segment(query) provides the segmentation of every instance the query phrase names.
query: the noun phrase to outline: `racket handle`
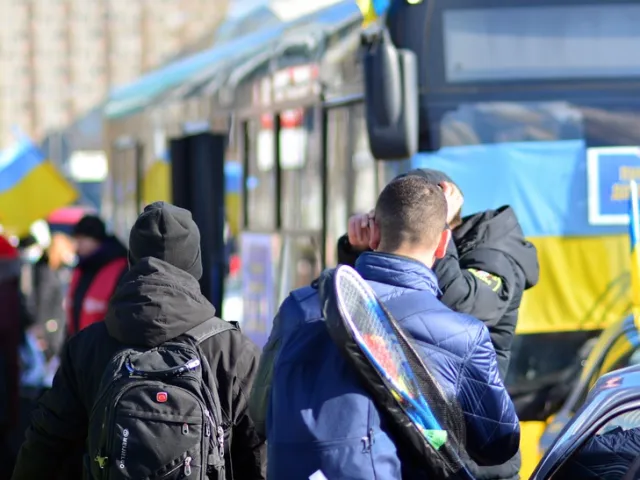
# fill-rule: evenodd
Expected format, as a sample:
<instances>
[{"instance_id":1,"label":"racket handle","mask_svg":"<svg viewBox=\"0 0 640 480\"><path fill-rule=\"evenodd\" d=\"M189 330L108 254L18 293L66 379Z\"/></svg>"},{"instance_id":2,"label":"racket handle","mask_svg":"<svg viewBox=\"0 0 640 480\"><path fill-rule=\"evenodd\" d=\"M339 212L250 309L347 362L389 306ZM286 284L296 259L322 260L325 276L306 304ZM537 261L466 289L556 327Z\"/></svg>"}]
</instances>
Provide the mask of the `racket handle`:
<instances>
[{"instance_id":1,"label":"racket handle","mask_svg":"<svg viewBox=\"0 0 640 480\"><path fill-rule=\"evenodd\" d=\"M442 430L442 428L437 420L431 411L427 410L422 406L416 404L415 406L418 408L421 415L427 421L431 423L431 425L428 425L428 429Z\"/></svg>"},{"instance_id":2,"label":"racket handle","mask_svg":"<svg viewBox=\"0 0 640 480\"><path fill-rule=\"evenodd\" d=\"M420 399L420 404L416 400L402 392L402 396L411 403L414 408L419 412L424 422L431 422L427 425L423 425L426 429L431 430L442 430L442 428L432 412L429 406L424 404L424 399Z\"/></svg>"}]
</instances>

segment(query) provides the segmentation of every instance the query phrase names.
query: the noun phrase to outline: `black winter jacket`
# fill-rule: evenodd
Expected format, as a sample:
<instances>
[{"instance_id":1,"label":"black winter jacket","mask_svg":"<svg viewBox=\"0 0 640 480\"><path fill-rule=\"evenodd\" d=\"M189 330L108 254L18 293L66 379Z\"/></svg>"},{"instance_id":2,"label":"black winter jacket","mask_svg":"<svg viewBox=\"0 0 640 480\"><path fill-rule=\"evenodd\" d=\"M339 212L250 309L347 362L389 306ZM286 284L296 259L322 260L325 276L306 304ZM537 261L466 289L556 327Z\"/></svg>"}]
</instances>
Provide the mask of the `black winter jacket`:
<instances>
[{"instance_id":1,"label":"black winter jacket","mask_svg":"<svg viewBox=\"0 0 640 480\"><path fill-rule=\"evenodd\" d=\"M112 299L105 321L90 326L71 338L63 349L60 368L54 380L52 389L44 395L36 411L20 452L13 476L13 480L28 480L52 478L63 468L62 464L86 441L88 416L95 399L101 376L108 362L123 345L152 348L177 337L215 315L214 307L200 294L200 286L194 277L160 260L147 258L137 263L122 279ZM218 334L202 343L202 348L216 377L223 415L227 422L228 439L227 464L236 479L257 480L266 478L266 446L257 434L248 413L247 402L259 361L259 349L237 329Z\"/></svg>"},{"instance_id":2,"label":"black winter jacket","mask_svg":"<svg viewBox=\"0 0 640 480\"><path fill-rule=\"evenodd\" d=\"M486 324L496 351L501 377L505 379L509 364L512 343L517 323L518 311L524 291L538 283L539 266L535 247L526 240L514 212L511 207L505 206L495 210L490 210L462 218L462 224L455 228L445 257L435 263L434 268L442 294L441 301L455 311L472 315ZM338 261L343 264L354 265L359 253L351 249L346 235L338 241Z\"/></svg>"},{"instance_id":3,"label":"black winter jacket","mask_svg":"<svg viewBox=\"0 0 640 480\"><path fill-rule=\"evenodd\" d=\"M434 269L442 292L441 301L454 311L469 314L484 322L487 326L497 355L498 366L502 380L506 378L517 321L518 311L524 291L538 283L539 266L535 247L526 240L514 212L511 207L505 206L495 210L490 210L463 218L461 223L453 232L445 257L436 262ZM522 463L519 451L512 459L501 465L486 467L480 467L474 464L469 465L475 477L480 480L514 480L519 478L518 472ZM354 266L360 252L352 250L346 235L338 240L338 263Z\"/></svg>"}]
</instances>

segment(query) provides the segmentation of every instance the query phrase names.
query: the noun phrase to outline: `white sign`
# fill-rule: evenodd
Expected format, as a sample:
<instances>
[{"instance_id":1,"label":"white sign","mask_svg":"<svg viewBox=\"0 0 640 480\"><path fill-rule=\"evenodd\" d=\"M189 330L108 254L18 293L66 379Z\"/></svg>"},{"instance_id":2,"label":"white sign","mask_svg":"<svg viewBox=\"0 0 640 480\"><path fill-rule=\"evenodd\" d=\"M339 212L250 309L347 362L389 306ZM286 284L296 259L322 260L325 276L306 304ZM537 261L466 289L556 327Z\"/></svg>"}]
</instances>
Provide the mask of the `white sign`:
<instances>
[{"instance_id":1,"label":"white sign","mask_svg":"<svg viewBox=\"0 0 640 480\"><path fill-rule=\"evenodd\" d=\"M274 156L274 133L272 129L263 129L258 132L257 147L257 166L260 171L270 171L274 166L275 161Z\"/></svg>"},{"instance_id":2,"label":"white sign","mask_svg":"<svg viewBox=\"0 0 640 480\"><path fill-rule=\"evenodd\" d=\"M297 169L304 166L307 152L307 143L308 137L306 129L302 127L296 128L283 128L280 132L280 165L283 170Z\"/></svg>"},{"instance_id":3,"label":"white sign","mask_svg":"<svg viewBox=\"0 0 640 480\"><path fill-rule=\"evenodd\" d=\"M77 151L72 154L69 163L69 173L72 179L77 182L102 182L107 178L108 170L107 158L104 151Z\"/></svg>"},{"instance_id":4,"label":"white sign","mask_svg":"<svg viewBox=\"0 0 640 480\"><path fill-rule=\"evenodd\" d=\"M630 181L640 181L640 148L636 146L621 146L619 147L597 147L587 149L587 177L588 199L588 217L590 225L629 225L629 187Z\"/></svg>"}]
</instances>

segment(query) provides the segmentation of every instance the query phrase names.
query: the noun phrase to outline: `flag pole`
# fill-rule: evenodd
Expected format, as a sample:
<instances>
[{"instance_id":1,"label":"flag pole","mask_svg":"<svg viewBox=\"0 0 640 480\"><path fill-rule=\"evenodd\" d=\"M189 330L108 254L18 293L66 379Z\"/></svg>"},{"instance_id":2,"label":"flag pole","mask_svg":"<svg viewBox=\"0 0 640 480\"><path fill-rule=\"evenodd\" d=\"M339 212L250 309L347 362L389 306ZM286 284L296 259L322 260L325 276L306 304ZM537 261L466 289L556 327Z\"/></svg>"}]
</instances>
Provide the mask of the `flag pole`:
<instances>
[{"instance_id":1,"label":"flag pole","mask_svg":"<svg viewBox=\"0 0 640 480\"><path fill-rule=\"evenodd\" d=\"M640 238L640 209L639 204L638 185L635 180L630 180L630 185L631 216L630 220L632 239L632 246L635 247L637 243Z\"/></svg>"},{"instance_id":2,"label":"flag pole","mask_svg":"<svg viewBox=\"0 0 640 480\"><path fill-rule=\"evenodd\" d=\"M640 310L640 219L640 210L638 184L635 180L630 180L630 209L629 230L631 246L631 296L633 312L637 323Z\"/></svg>"}]
</instances>

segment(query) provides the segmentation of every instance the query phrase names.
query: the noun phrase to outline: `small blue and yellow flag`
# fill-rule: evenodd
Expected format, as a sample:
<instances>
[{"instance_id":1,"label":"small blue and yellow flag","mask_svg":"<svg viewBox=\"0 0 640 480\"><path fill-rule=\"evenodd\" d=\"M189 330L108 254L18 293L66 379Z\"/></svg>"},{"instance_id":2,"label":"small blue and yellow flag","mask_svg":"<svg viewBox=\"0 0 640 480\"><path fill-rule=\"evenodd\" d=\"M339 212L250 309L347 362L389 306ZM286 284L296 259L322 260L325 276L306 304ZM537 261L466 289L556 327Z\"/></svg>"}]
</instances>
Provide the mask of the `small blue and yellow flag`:
<instances>
[{"instance_id":1,"label":"small blue and yellow flag","mask_svg":"<svg viewBox=\"0 0 640 480\"><path fill-rule=\"evenodd\" d=\"M388 10L391 0L356 0L358 6L363 16L363 25L366 26L374 22Z\"/></svg>"},{"instance_id":2,"label":"small blue and yellow flag","mask_svg":"<svg viewBox=\"0 0 640 480\"><path fill-rule=\"evenodd\" d=\"M166 158L161 158L154 161L143 175L142 189L143 187L143 201L146 205L158 201L172 202L171 181L171 165Z\"/></svg>"},{"instance_id":3,"label":"small blue and yellow flag","mask_svg":"<svg viewBox=\"0 0 640 480\"><path fill-rule=\"evenodd\" d=\"M638 183L631 180L630 185L629 229L631 245L631 264L630 268L631 280L631 296L632 306L637 319L640 312L640 221L640 206L638 202Z\"/></svg>"},{"instance_id":4,"label":"small blue and yellow flag","mask_svg":"<svg viewBox=\"0 0 640 480\"><path fill-rule=\"evenodd\" d=\"M78 195L76 190L44 156L38 147L31 142L26 136L19 135L15 144L8 149L0 153L0 224L7 233L20 236L27 234L32 223L40 219L45 218L56 209L66 206L74 202Z\"/></svg>"}]
</instances>

